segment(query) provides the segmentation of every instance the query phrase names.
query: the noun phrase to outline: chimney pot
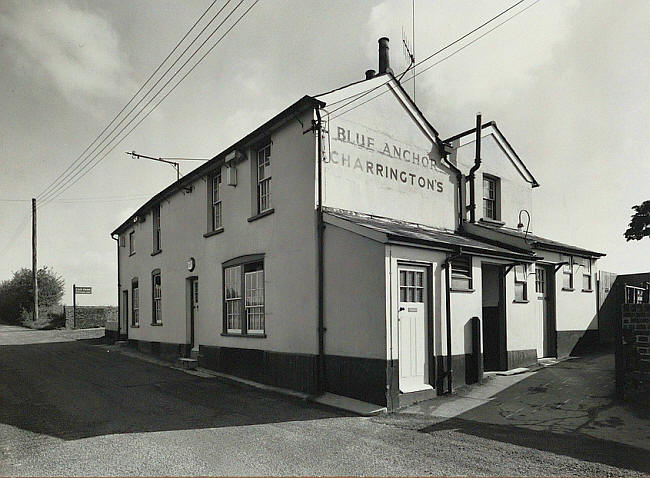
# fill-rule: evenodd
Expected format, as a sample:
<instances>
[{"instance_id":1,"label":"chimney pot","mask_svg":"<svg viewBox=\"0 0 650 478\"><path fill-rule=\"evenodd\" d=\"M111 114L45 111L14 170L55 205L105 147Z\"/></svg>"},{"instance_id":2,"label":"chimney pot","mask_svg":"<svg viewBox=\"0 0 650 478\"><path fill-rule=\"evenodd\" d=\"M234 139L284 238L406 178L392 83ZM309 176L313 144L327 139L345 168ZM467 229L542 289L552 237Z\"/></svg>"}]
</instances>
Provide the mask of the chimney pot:
<instances>
[{"instance_id":1,"label":"chimney pot","mask_svg":"<svg viewBox=\"0 0 650 478\"><path fill-rule=\"evenodd\" d=\"M387 37L383 37L378 40L379 46L379 65L378 74L383 74L388 72L393 73L392 69L390 68L389 55L389 40Z\"/></svg>"},{"instance_id":2,"label":"chimney pot","mask_svg":"<svg viewBox=\"0 0 650 478\"><path fill-rule=\"evenodd\" d=\"M372 79L375 75L376 73L374 69L368 69L370 70L366 70L365 75L366 80Z\"/></svg>"}]
</instances>

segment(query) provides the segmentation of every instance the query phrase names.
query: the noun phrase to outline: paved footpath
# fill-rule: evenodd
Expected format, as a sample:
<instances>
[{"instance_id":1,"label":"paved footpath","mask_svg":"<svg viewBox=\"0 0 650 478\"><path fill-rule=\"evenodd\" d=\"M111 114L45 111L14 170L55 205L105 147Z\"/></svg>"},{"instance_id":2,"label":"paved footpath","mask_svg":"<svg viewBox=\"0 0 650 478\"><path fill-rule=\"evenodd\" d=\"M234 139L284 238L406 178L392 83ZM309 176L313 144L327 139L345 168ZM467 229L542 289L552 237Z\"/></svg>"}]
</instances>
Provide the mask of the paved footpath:
<instances>
[{"instance_id":1,"label":"paved footpath","mask_svg":"<svg viewBox=\"0 0 650 478\"><path fill-rule=\"evenodd\" d=\"M583 376L577 360L559 365L568 369L549 368L530 375L492 397L464 399L477 401L478 407L463 406L463 413L449 413L454 397L427 402L395 414L364 418L218 378L199 377L121 354L116 347L97 344L97 332L53 331L34 332L0 327L0 378L0 475L472 475L639 476L650 473L647 448L612 438L593 437L591 427L603 427L589 418L569 426L534 418L538 411L551 405L580 408L580 403L541 400L553 395L553 384L571 377ZM584 389L567 380L565 393L576 398L578 394L610 396L609 389L596 383ZM616 415L624 424L610 418L608 423L629 442L627 417ZM584 374L584 380L596 379L592 374ZM91 335L80 341L75 334ZM604 407L605 414L617 409Z\"/></svg>"}]
</instances>

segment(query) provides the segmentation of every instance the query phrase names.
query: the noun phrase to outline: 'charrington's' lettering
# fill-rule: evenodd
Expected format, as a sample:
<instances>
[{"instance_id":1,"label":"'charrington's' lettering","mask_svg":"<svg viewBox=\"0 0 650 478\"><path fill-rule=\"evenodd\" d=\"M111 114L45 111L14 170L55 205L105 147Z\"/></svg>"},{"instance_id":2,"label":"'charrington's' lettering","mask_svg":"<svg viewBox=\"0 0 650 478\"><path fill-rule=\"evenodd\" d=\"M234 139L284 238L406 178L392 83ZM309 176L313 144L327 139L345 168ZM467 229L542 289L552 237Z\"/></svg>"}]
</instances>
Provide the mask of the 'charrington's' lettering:
<instances>
[{"instance_id":1,"label":"'charrington's' lettering","mask_svg":"<svg viewBox=\"0 0 650 478\"><path fill-rule=\"evenodd\" d=\"M353 162L351 156L343 153L332 151L330 157L322 159L325 162L350 168L354 170L359 170L368 174L378 176L390 180L413 186L417 186L423 189L439 192L443 192L443 183L435 179L428 178L412 173L371 161L363 161L357 157Z\"/></svg>"}]
</instances>

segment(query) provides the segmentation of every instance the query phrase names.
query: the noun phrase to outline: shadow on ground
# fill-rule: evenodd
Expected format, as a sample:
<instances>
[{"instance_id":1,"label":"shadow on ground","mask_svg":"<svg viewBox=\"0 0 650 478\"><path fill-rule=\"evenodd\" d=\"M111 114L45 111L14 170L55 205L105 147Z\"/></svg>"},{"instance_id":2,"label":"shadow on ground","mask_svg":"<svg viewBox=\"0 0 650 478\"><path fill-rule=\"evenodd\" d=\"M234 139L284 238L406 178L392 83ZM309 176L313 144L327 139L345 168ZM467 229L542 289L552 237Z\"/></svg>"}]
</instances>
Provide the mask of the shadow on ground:
<instances>
[{"instance_id":1,"label":"shadow on ground","mask_svg":"<svg viewBox=\"0 0 650 478\"><path fill-rule=\"evenodd\" d=\"M29 431L69 440L108 434L147 432L241 426L293 421L312 420L346 416L340 412L300 400L217 378L201 378L172 369L125 356L106 347L89 345L101 341L90 340L83 342L69 342L7 346L0 346L0 422Z\"/></svg>"},{"instance_id":2,"label":"shadow on ground","mask_svg":"<svg viewBox=\"0 0 650 478\"><path fill-rule=\"evenodd\" d=\"M450 419L443 420L418 430L423 433L433 434L439 431L450 430L465 434L598 463L650 473L650 460L646 449L607 439L609 432L618 427L622 430L630 430L636 425L633 421L648 420L648 412L617 401L614 394L613 356L601 352L545 368L497 394L487 402ZM625 425L621 419L611 415L616 410L629 421Z\"/></svg>"}]
</instances>

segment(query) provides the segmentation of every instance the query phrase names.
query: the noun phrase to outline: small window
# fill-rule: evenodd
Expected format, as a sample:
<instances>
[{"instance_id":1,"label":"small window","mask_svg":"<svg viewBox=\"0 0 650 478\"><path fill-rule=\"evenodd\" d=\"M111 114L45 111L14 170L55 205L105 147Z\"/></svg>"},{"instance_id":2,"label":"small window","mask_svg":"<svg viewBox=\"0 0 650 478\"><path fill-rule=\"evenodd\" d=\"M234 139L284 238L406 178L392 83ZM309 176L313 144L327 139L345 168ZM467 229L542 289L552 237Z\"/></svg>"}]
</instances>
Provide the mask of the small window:
<instances>
[{"instance_id":1,"label":"small window","mask_svg":"<svg viewBox=\"0 0 650 478\"><path fill-rule=\"evenodd\" d=\"M139 293L138 278L132 280L132 326L139 326Z\"/></svg>"},{"instance_id":2,"label":"small window","mask_svg":"<svg viewBox=\"0 0 650 478\"><path fill-rule=\"evenodd\" d=\"M514 267L515 287L515 302L525 302L528 300L527 293L527 284L528 266L525 264L519 264Z\"/></svg>"},{"instance_id":3,"label":"small window","mask_svg":"<svg viewBox=\"0 0 650 478\"><path fill-rule=\"evenodd\" d=\"M219 229L223 226L222 221L222 209L221 194L222 178L221 169L212 176L211 183L211 230L214 231Z\"/></svg>"},{"instance_id":4,"label":"small window","mask_svg":"<svg viewBox=\"0 0 650 478\"><path fill-rule=\"evenodd\" d=\"M400 270L400 282L399 286L400 290L400 302L424 303L424 272L417 270L410 270Z\"/></svg>"},{"instance_id":5,"label":"small window","mask_svg":"<svg viewBox=\"0 0 650 478\"><path fill-rule=\"evenodd\" d=\"M573 257L571 256L562 255L560 260L564 263L562 268L563 272L563 289L572 290L573 288Z\"/></svg>"},{"instance_id":6,"label":"small window","mask_svg":"<svg viewBox=\"0 0 650 478\"><path fill-rule=\"evenodd\" d=\"M126 237L124 235L120 235L119 238L119 246L121 247L125 247L126 245Z\"/></svg>"},{"instance_id":7,"label":"small window","mask_svg":"<svg viewBox=\"0 0 650 478\"><path fill-rule=\"evenodd\" d=\"M583 273L583 278L582 291L592 291L592 282L591 261L589 258L582 259Z\"/></svg>"},{"instance_id":8,"label":"small window","mask_svg":"<svg viewBox=\"0 0 650 478\"><path fill-rule=\"evenodd\" d=\"M493 177L494 176L483 175L483 217L487 219L495 220L500 220L500 213L498 200L499 192L499 178Z\"/></svg>"},{"instance_id":9,"label":"small window","mask_svg":"<svg viewBox=\"0 0 650 478\"><path fill-rule=\"evenodd\" d=\"M542 294L546 294L546 270L541 267L536 266L535 273L535 285L536 293Z\"/></svg>"},{"instance_id":10,"label":"small window","mask_svg":"<svg viewBox=\"0 0 650 478\"><path fill-rule=\"evenodd\" d=\"M264 269L262 260L261 261L246 262L224 268L224 330L229 334L254 335L263 335L265 331L265 292Z\"/></svg>"},{"instance_id":11,"label":"small window","mask_svg":"<svg viewBox=\"0 0 650 478\"><path fill-rule=\"evenodd\" d=\"M153 214L153 252L157 252L161 250L161 241L160 218L160 206L158 203L153 209L152 216Z\"/></svg>"},{"instance_id":12,"label":"small window","mask_svg":"<svg viewBox=\"0 0 650 478\"><path fill-rule=\"evenodd\" d=\"M129 254L131 255L135 253L135 231L131 231L129 234Z\"/></svg>"},{"instance_id":13,"label":"small window","mask_svg":"<svg viewBox=\"0 0 650 478\"><path fill-rule=\"evenodd\" d=\"M270 162L271 156L271 145L270 143L258 150L257 155L257 213L259 214L269 210L272 208L271 201L271 166Z\"/></svg>"},{"instance_id":14,"label":"small window","mask_svg":"<svg viewBox=\"0 0 650 478\"><path fill-rule=\"evenodd\" d=\"M471 290L473 285L472 280L472 261L470 256L463 255L451 260L451 285L452 289L463 290Z\"/></svg>"},{"instance_id":15,"label":"small window","mask_svg":"<svg viewBox=\"0 0 650 478\"><path fill-rule=\"evenodd\" d=\"M152 275L152 300L153 304L152 311L152 325L162 325L162 315L161 302L162 298L161 281L161 275L159 271L155 271Z\"/></svg>"}]
</instances>

